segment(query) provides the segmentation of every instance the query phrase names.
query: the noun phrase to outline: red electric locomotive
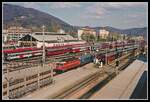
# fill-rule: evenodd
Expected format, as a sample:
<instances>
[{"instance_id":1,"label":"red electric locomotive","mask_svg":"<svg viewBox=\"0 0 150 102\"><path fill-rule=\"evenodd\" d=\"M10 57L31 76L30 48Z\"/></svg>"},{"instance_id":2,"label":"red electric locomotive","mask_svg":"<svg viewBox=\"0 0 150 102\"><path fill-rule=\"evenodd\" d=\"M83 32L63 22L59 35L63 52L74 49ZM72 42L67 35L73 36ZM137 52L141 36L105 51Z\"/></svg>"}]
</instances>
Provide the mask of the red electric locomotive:
<instances>
[{"instance_id":1,"label":"red electric locomotive","mask_svg":"<svg viewBox=\"0 0 150 102\"><path fill-rule=\"evenodd\" d=\"M57 63L56 64L56 68L53 70L57 73L61 73L69 70L77 67L80 65L80 60L77 58L71 58L67 59L64 59L61 61Z\"/></svg>"}]
</instances>

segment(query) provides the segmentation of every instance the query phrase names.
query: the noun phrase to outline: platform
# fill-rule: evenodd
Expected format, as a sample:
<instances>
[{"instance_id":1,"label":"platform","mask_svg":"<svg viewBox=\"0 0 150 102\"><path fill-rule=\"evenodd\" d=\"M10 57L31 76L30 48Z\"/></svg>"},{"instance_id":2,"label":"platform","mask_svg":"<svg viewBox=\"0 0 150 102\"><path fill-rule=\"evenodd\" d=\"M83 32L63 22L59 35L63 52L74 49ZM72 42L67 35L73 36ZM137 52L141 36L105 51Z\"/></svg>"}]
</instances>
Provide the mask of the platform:
<instances>
[{"instance_id":1,"label":"platform","mask_svg":"<svg viewBox=\"0 0 150 102\"><path fill-rule=\"evenodd\" d=\"M128 67L112 80L108 83L103 88L93 95L90 99L129 99L137 85L140 79L140 78L147 67L147 64L141 61L137 60L135 60L132 64L128 66Z\"/></svg>"}]
</instances>

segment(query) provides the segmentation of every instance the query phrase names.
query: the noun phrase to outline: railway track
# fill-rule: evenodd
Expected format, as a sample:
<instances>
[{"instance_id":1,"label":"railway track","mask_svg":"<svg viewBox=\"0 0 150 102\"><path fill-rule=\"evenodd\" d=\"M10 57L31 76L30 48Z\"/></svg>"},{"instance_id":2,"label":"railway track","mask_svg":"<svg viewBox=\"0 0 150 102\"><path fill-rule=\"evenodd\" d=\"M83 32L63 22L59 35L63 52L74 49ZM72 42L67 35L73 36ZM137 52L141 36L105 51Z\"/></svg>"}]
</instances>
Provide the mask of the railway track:
<instances>
[{"instance_id":1,"label":"railway track","mask_svg":"<svg viewBox=\"0 0 150 102\"><path fill-rule=\"evenodd\" d=\"M8 64L12 62L24 62L25 63L30 62L34 61L33 62L37 60L38 64L42 59L42 56L37 56L35 57L31 57L22 59L18 59L10 61L5 61L4 64L8 63ZM51 56L46 56L46 58L47 60L51 59L55 58L53 59L58 59L68 57L79 56L85 53L89 53L89 51L85 51L87 52L81 52L73 54L74 55L67 54L63 55L65 54ZM107 52L107 53L114 51L116 50L113 49ZM100 51L100 52L105 54L106 52L107 51Z\"/></svg>"},{"instance_id":2,"label":"railway track","mask_svg":"<svg viewBox=\"0 0 150 102\"><path fill-rule=\"evenodd\" d=\"M64 99L65 97L70 95L74 92L80 89L81 89L86 86L90 83L97 79L97 78L101 76L102 75L98 72L95 73L89 77L85 79L84 78L84 82L83 80L80 84L73 86L75 87L72 87L64 92L52 98L55 99Z\"/></svg>"},{"instance_id":3,"label":"railway track","mask_svg":"<svg viewBox=\"0 0 150 102\"><path fill-rule=\"evenodd\" d=\"M69 89L67 89L67 90L52 98L53 99L67 99L72 98L70 99L74 98L72 99L76 98L77 100L77 98L82 99L87 99L84 97L87 97L87 94L83 91L86 91L83 89L87 89L86 90L87 93L91 90L86 88L92 87L92 89L94 88L95 91L95 88L94 87L97 85L100 87L102 87L113 78L117 75L114 73L112 73L108 76L106 76L106 74L102 72L98 72L94 74L87 78L83 81L79 83L76 85L75 85ZM104 78L104 79L102 78L103 76ZM90 95L89 93L88 96Z\"/></svg>"},{"instance_id":4,"label":"railway track","mask_svg":"<svg viewBox=\"0 0 150 102\"><path fill-rule=\"evenodd\" d=\"M42 64L42 58L41 56L38 57L34 57L29 59L15 60L17 61L4 62L8 64L3 65L5 66L3 70L3 73L6 73L7 72L7 68L10 69L10 72L23 69L26 68L34 67L39 66L43 65ZM54 62L54 58L56 62L57 61L58 61L64 58L75 57L73 56L78 57L84 54L86 52L79 52L81 53L77 53L70 55L72 54L65 54L67 55L61 54L63 55L48 56L45 61L45 64L50 64L48 63Z\"/></svg>"},{"instance_id":5,"label":"railway track","mask_svg":"<svg viewBox=\"0 0 150 102\"><path fill-rule=\"evenodd\" d=\"M75 85L69 89L68 89L64 92L63 92L58 95L52 98L55 99L86 99L90 97L91 96L105 85L116 76L115 70L108 73L106 72L108 71L104 70L106 71L102 70L98 72L88 78L87 78L81 82ZM133 62L133 60L131 61L127 61L126 58L128 57L124 57L122 60L122 64L123 65L119 66L118 70L121 71L126 68L129 64ZM112 66L115 67L115 62L114 63L113 61ZM111 67L110 65L107 66Z\"/></svg>"},{"instance_id":6,"label":"railway track","mask_svg":"<svg viewBox=\"0 0 150 102\"><path fill-rule=\"evenodd\" d=\"M98 91L112 79L116 76L116 73L114 72L113 71L110 75L97 84L87 92L78 98L81 99L88 99L89 98ZM124 69L134 61L134 59L131 61L123 62L123 64L124 65L120 66L118 70L121 71Z\"/></svg>"},{"instance_id":7,"label":"railway track","mask_svg":"<svg viewBox=\"0 0 150 102\"><path fill-rule=\"evenodd\" d=\"M43 65L42 64L42 58L40 55L39 57L35 57L27 59L18 60L7 62L5 62L4 66L5 66L3 70L3 73L6 73L8 68L10 72L16 71L17 70L21 70L27 68L39 66ZM62 54L63 55L48 56L45 60L45 64L48 64L54 61L55 58L55 61L58 61L64 58L68 58L76 56L77 57L78 57L86 52L81 52L79 53L78 53L70 55L66 55Z\"/></svg>"}]
</instances>

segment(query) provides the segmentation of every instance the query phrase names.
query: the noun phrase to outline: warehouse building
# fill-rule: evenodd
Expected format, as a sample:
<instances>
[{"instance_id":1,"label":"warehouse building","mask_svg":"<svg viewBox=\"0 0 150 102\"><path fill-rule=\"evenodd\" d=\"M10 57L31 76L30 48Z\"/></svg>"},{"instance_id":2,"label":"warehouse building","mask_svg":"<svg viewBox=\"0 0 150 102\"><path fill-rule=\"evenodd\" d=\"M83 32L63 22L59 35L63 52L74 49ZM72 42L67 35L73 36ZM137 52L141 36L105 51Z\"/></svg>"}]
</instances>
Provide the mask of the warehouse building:
<instances>
[{"instance_id":1,"label":"warehouse building","mask_svg":"<svg viewBox=\"0 0 150 102\"><path fill-rule=\"evenodd\" d=\"M73 37L67 34L63 34L52 32L45 32L44 35L45 45L48 46L54 45L59 46L60 44L62 45L63 43L72 42L77 42L78 40L77 38L73 38ZM18 42L19 46L35 46L39 47L42 46L43 42L43 33L41 32L36 32L32 34L29 34L25 36L20 39L19 40Z\"/></svg>"}]
</instances>

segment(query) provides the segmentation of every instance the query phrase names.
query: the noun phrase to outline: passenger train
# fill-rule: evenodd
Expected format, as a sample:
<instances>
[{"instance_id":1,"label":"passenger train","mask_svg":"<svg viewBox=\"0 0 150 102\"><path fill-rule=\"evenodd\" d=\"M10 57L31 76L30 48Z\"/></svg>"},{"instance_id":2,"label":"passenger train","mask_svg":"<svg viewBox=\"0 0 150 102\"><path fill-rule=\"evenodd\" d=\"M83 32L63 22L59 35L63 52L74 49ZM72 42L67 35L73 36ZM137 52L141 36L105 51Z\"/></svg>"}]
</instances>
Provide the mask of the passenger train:
<instances>
[{"instance_id":1,"label":"passenger train","mask_svg":"<svg viewBox=\"0 0 150 102\"><path fill-rule=\"evenodd\" d=\"M10 50L6 49L8 50L3 50L4 58L4 60L12 60L26 58L30 57L41 56L43 54L43 50L41 46L41 48L33 47L27 47L25 48L9 49ZM45 48L46 56L49 56L62 54L74 52L74 53L77 52L88 50L89 50L90 45L89 47L86 42L75 42L77 43L72 42L72 46L71 43L68 43L68 46L67 44L62 46L55 46L47 47Z\"/></svg>"},{"instance_id":2,"label":"passenger train","mask_svg":"<svg viewBox=\"0 0 150 102\"><path fill-rule=\"evenodd\" d=\"M124 42L114 43L102 43L98 45L90 45L85 42L78 42L74 43L73 41L72 46L70 42L68 45L60 46L55 46L47 47L45 48L46 56L59 55L59 54L72 53L76 53L84 51L96 50L107 49L105 48L110 48L110 49L118 47L118 48L120 47L124 47L133 45L133 43ZM42 48L33 47L29 47L27 48L19 48L15 49L3 50L4 60L11 60L20 59L32 57L38 56L42 56L43 52ZM92 48L93 46L93 50Z\"/></svg>"}]
</instances>

